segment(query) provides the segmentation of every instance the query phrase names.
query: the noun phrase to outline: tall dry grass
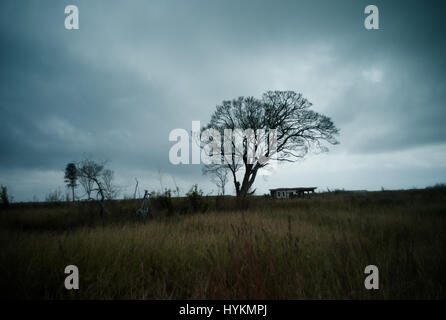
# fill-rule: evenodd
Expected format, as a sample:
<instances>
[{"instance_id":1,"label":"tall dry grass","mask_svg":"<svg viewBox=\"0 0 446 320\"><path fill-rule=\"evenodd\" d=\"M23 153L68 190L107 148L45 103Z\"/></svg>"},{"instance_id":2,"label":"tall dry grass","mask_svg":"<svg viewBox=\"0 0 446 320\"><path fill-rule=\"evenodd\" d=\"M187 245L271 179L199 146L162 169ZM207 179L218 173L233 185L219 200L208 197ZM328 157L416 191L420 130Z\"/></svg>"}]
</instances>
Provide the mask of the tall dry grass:
<instances>
[{"instance_id":1,"label":"tall dry grass","mask_svg":"<svg viewBox=\"0 0 446 320\"><path fill-rule=\"evenodd\" d=\"M207 212L163 217L162 213L155 219L138 220L133 217L133 203L124 201L109 203L113 216L99 219L95 208L84 204L34 205L18 205L0 213L0 293L7 298L70 299L411 299L446 299L445 253L446 197L444 190L417 190L402 192L350 193L342 192L319 195L315 198L276 201L260 197L251 199L247 210L237 211L231 204L232 199L207 199L211 203ZM68 292L64 287L64 267L70 264L78 265L80 275L80 290ZM371 291L364 289L364 267L370 264L378 265L380 273L380 289Z\"/></svg>"}]
</instances>

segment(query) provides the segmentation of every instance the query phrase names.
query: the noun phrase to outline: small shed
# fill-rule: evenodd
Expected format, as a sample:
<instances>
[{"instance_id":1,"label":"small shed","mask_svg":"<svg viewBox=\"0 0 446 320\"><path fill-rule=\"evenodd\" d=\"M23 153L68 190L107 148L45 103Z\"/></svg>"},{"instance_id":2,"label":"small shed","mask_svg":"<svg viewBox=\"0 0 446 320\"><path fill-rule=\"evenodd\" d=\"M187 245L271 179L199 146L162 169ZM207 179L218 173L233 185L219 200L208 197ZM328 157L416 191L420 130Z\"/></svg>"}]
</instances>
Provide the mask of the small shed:
<instances>
[{"instance_id":1,"label":"small shed","mask_svg":"<svg viewBox=\"0 0 446 320\"><path fill-rule=\"evenodd\" d=\"M314 193L314 192L317 187L296 187L294 188L282 188L270 189L270 193L272 198L276 199L293 198L299 197L303 197L306 195L310 196L310 193Z\"/></svg>"}]
</instances>

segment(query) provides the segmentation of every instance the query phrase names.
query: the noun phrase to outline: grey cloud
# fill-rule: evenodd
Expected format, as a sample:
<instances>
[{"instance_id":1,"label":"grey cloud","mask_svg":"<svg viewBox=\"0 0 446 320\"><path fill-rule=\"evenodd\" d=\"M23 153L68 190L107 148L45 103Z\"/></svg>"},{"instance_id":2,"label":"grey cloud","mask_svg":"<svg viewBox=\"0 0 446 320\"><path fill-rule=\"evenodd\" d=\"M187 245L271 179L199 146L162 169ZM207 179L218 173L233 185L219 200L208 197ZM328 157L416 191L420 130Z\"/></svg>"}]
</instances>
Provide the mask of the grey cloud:
<instances>
[{"instance_id":1,"label":"grey cloud","mask_svg":"<svg viewBox=\"0 0 446 320\"><path fill-rule=\"evenodd\" d=\"M153 173L159 170L191 182L202 180L198 166L172 166L168 161L169 131L178 127L190 129L191 120L207 121L218 102L242 95L259 95L268 89L289 89L303 92L317 110L332 117L341 130L341 145L333 151L368 155L446 142L445 111L444 107L446 83L444 76L446 49L442 34L446 30L440 2L427 4L422 1L374 1L380 9L381 31L366 31L363 27L365 1L202 1L71 1L80 7L80 31L68 31L63 28L63 2L2 1L0 13L0 151L0 178L11 179L13 172L61 170L66 163L87 154L110 159L114 169L123 176L132 171Z\"/></svg>"}]
</instances>

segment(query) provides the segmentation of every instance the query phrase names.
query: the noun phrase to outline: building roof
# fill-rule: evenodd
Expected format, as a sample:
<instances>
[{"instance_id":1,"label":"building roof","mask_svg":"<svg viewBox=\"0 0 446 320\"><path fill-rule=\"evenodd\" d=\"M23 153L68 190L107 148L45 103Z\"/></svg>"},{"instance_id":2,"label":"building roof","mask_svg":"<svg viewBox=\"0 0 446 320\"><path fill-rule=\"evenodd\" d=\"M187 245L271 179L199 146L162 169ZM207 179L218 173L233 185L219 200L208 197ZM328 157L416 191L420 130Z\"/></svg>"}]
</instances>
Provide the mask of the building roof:
<instances>
[{"instance_id":1,"label":"building roof","mask_svg":"<svg viewBox=\"0 0 446 320\"><path fill-rule=\"evenodd\" d=\"M313 191L318 187L296 187L294 188L284 188L268 189L271 191L290 191L294 190L301 191Z\"/></svg>"}]
</instances>

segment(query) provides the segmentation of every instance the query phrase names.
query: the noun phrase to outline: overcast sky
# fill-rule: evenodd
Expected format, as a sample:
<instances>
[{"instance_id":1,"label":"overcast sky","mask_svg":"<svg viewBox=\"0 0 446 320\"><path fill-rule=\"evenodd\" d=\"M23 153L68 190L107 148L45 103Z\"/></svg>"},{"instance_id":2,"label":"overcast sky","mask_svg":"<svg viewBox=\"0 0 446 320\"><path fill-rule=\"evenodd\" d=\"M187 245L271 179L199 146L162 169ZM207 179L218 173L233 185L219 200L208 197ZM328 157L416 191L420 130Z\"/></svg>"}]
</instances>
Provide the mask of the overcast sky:
<instances>
[{"instance_id":1,"label":"overcast sky","mask_svg":"<svg viewBox=\"0 0 446 320\"><path fill-rule=\"evenodd\" d=\"M177 127L190 130L193 119L206 124L218 103L241 96L259 96L267 90L295 90L312 102L314 110L331 117L340 130L339 145L331 147L328 153L310 156L297 163L280 166L274 175L258 178L255 184L259 195L274 187L315 186L321 190L338 188L371 190L422 187L446 181L446 62L444 6L441 1L324 1L270 0L106 1L9 1L1 0L0 9L0 183L7 186L16 201L43 200L48 192L58 187L64 190L63 171L67 162L80 160L85 155L98 159L107 159L124 194L132 194L136 177L143 189L156 190L177 184L184 193L196 182L208 193L217 189L203 176L199 165L173 165L169 163L168 152L173 143L168 140L169 132ZM364 8L369 4L378 5L380 30L364 29ZM70 4L79 6L80 30L66 30L64 7ZM231 184L226 191L234 192Z\"/></svg>"}]
</instances>

